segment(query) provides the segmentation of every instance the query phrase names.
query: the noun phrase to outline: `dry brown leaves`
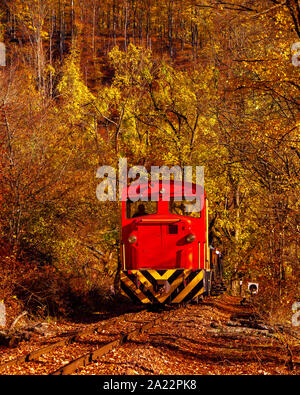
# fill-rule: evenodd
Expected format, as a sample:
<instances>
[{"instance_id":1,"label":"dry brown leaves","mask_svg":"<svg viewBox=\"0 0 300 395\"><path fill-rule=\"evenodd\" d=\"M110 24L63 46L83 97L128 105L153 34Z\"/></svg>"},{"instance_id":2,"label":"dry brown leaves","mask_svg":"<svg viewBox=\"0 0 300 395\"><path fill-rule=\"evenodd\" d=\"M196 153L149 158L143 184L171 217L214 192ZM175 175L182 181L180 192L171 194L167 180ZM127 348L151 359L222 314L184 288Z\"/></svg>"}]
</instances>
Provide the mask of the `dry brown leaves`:
<instances>
[{"instance_id":1,"label":"dry brown leaves","mask_svg":"<svg viewBox=\"0 0 300 395\"><path fill-rule=\"evenodd\" d=\"M148 375L165 375L176 374L180 375L199 374L260 374L264 375L277 374L299 374L300 359L300 346L296 339L281 337L281 342L274 336L265 336L263 332L250 330L240 333L226 325L231 316L236 313L248 311L249 308L240 306L239 299L226 295L216 298L209 298L201 305L189 305L184 308L168 313L168 319L158 324L147 332L130 339L127 343L103 357L97 362L79 370L74 374L89 375L125 375L129 374ZM68 346L61 347L50 353L42 356L36 361L14 365L8 368L0 368L0 374L49 374L72 360L113 340L121 334L126 333L157 317L158 313L143 311L136 313L129 313L117 319L111 319L103 323L104 329L94 333L80 337L78 341ZM60 334L53 338L47 339L37 336L35 341L28 343L24 342L15 350L1 348L1 363L12 359L61 339L65 333L81 330L90 326L81 324L64 323L56 325L56 329ZM292 371L290 363L291 356L285 343L292 351L294 366ZM100 323L96 323L94 327L99 327Z\"/></svg>"}]
</instances>

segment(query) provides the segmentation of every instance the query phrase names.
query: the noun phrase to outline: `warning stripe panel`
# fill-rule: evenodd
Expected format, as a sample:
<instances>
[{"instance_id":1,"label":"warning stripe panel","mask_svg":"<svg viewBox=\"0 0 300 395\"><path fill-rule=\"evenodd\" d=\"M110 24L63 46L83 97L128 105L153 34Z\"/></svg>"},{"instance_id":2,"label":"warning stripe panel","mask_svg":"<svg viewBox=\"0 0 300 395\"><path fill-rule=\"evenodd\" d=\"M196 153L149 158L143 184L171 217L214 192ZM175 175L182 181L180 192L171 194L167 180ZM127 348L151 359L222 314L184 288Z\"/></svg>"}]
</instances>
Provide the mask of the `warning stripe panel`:
<instances>
[{"instance_id":1,"label":"warning stripe panel","mask_svg":"<svg viewBox=\"0 0 300 395\"><path fill-rule=\"evenodd\" d=\"M143 271L138 271L134 274L131 274L136 276L143 286L143 291L148 297L152 302L156 303L160 302L156 299L156 295L154 287L155 287L155 282L153 281L149 281L149 280L144 274L146 273Z\"/></svg>"},{"instance_id":2,"label":"warning stripe panel","mask_svg":"<svg viewBox=\"0 0 300 395\"><path fill-rule=\"evenodd\" d=\"M189 301L190 300L194 299L195 297L200 295L200 294L204 292L200 290L203 290L203 280L201 280L191 289L190 290L182 300L181 302L184 303Z\"/></svg>"},{"instance_id":3,"label":"warning stripe panel","mask_svg":"<svg viewBox=\"0 0 300 395\"><path fill-rule=\"evenodd\" d=\"M192 272L197 274L195 276L192 280L192 281L187 284L187 285L173 301L173 303L182 303L185 298L193 289L203 278L203 271L200 271L200 273L198 275L197 272Z\"/></svg>"},{"instance_id":4,"label":"warning stripe panel","mask_svg":"<svg viewBox=\"0 0 300 395\"><path fill-rule=\"evenodd\" d=\"M203 283L203 270L180 269L162 270L156 270L152 269L146 270L141 270L121 271L121 287L122 293L126 295L136 302L137 300L142 303L179 303L186 302L200 295L204 292ZM166 282L167 288L166 286L167 291L163 289L159 289L158 285L162 285L161 280Z\"/></svg>"},{"instance_id":5,"label":"warning stripe panel","mask_svg":"<svg viewBox=\"0 0 300 395\"><path fill-rule=\"evenodd\" d=\"M143 303L151 303L150 301L144 294L129 277L125 276L123 271L123 273L121 275L121 279L122 289L126 292L125 288L135 294L136 297Z\"/></svg>"},{"instance_id":6,"label":"warning stripe panel","mask_svg":"<svg viewBox=\"0 0 300 395\"><path fill-rule=\"evenodd\" d=\"M125 296L129 297L133 302L138 304L143 303L140 300L130 288L126 286L126 285L122 280L121 282L121 293Z\"/></svg>"}]
</instances>

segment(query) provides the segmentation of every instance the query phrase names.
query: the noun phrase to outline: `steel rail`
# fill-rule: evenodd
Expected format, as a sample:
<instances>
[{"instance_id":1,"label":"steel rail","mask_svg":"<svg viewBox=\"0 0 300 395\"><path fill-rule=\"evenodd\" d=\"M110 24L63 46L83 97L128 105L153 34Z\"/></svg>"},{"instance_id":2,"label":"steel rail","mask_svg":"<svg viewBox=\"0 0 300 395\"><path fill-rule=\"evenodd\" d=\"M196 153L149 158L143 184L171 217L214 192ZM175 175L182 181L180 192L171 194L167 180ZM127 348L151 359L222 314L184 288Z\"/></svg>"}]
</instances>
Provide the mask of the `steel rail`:
<instances>
[{"instance_id":1,"label":"steel rail","mask_svg":"<svg viewBox=\"0 0 300 395\"><path fill-rule=\"evenodd\" d=\"M40 356L48 353L59 347L71 344L77 340L80 336L91 333L99 331L100 329L102 330L106 328L106 326L103 327L91 328L90 328L83 331L79 331L70 336L68 336L64 339L51 344L47 346L33 351L21 357L19 357L10 361L4 362L0 364L0 368L8 367L15 364L20 363L28 362L32 361Z\"/></svg>"},{"instance_id":2,"label":"steel rail","mask_svg":"<svg viewBox=\"0 0 300 395\"><path fill-rule=\"evenodd\" d=\"M108 323L105 319L102 325L90 328L75 332L63 339L46 346L33 351L23 356L13 359L9 361L3 362L0 365L0 369L8 367L18 363L30 362L39 357L50 352L59 347L65 346L77 341L79 337L91 333L95 332L96 333L100 331L100 330L104 330L108 327L112 325L112 323L117 322L118 318L131 313L130 311L112 318L112 322ZM133 313L137 313L144 310L143 309Z\"/></svg>"},{"instance_id":3,"label":"steel rail","mask_svg":"<svg viewBox=\"0 0 300 395\"><path fill-rule=\"evenodd\" d=\"M114 349L118 348L127 342L132 337L141 333L142 333L151 328L160 321L164 321L169 315L166 314L163 316L155 319L127 333L128 334L121 335L116 339L95 350L85 354L73 360L67 364L61 367L57 370L51 373L51 375L68 375L73 373L78 369L86 366L96 361L104 355L108 353Z\"/></svg>"}]
</instances>

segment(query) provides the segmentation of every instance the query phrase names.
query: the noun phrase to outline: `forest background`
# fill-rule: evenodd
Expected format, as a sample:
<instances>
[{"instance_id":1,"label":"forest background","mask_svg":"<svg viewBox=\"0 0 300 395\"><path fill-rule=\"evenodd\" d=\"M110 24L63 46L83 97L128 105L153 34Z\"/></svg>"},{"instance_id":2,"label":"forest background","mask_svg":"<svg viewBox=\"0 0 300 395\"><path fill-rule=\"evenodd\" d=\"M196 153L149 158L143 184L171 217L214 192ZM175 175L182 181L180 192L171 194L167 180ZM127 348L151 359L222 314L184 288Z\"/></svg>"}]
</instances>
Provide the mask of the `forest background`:
<instances>
[{"instance_id":1,"label":"forest background","mask_svg":"<svg viewBox=\"0 0 300 395\"><path fill-rule=\"evenodd\" d=\"M291 314L291 305L299 300L299 177L300 83L297 53L290 48L300 40L300 8L298 0L241 0L231 1L211 0L3 0L0 5L0 40L6 44L7 65L0 68L0 266L0 299L13 311L25 309L44 315L69 315L75 311L92 311L112 298L111 291L118 268L119 211L118 202L99 202L96 198L96 169L106 164L116 168L120 157L128 157L128 165L143 165L149 170L152 165L204 166L206 188L209 200L211 243L223 252L228 286L235 293L239 280L259 282L260 307L274 315Z\"/></svg>"}]
</instances>

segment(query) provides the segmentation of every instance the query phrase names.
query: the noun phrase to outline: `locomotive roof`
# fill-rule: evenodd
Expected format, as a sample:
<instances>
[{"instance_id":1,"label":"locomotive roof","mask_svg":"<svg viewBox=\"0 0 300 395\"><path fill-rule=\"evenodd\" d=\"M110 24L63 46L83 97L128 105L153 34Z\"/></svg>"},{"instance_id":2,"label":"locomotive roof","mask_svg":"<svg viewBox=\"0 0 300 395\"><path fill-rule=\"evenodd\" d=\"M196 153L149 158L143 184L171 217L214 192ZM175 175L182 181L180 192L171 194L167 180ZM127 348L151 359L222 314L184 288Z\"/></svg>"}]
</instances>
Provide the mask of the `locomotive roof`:
<instances>
[{"instance_id":1,"label":"locomotive roof","mask_svg":"<svg viewBox=\"0 0 300 395\"><path fill-rule=\"evenodd\" d=\"M150 181L147 183L142 183L135 186L131 184L124 188L123 192L124 194L125 190L128 196L128 191L131 187L130 193L131 197L136 197L141 195L139 194L145 195L150 192L153 194L160 193L164 190L164 194L171 197L180 196L188 196L190 191L194 196L197 191L198 186L198 191L200 196L205 196L205 191L204 187L198 184L192 183L176 181L170 180L170 183L165 181L159 180L161 181ZM170 193L168 193L168 187L170 184ZM185 188L189 189L185 194Z\"/></svg>"}]
</instances>

